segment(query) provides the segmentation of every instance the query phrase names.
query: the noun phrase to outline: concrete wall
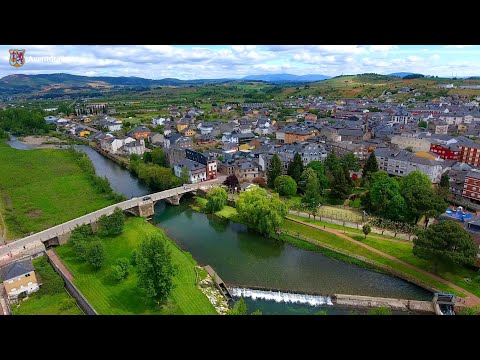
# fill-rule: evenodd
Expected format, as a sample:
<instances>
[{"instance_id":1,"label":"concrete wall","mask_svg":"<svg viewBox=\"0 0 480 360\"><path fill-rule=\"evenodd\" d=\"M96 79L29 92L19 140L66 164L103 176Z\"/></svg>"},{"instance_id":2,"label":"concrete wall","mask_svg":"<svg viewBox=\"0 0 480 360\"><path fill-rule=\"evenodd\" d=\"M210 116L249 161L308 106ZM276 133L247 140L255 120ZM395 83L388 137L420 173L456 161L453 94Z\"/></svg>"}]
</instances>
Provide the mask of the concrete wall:
<instances>
[{"instance_id":1,"label":"concrete wall","mask_svg":"<svg viewBox=\"0 0 480 360\"><path fill-rule=\"evenodd\" d=\"M88 315L99 315L95 310L83 296L80 292L76 287L55 264L45 252L47 259L54 269L63 279L65 283L65 287L70 294L77 302L81 309Z\"/></svg>"}]
</instances>

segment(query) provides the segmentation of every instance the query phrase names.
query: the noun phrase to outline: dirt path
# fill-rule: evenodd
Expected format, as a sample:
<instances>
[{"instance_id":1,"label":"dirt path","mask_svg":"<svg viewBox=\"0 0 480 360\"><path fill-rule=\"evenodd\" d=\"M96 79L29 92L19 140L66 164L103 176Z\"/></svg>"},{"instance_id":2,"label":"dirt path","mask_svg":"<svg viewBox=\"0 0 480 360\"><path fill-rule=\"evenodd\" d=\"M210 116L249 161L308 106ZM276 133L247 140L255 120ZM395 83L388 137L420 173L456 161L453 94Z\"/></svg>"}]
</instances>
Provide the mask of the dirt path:
<instances>
[{"instance_id":1,"label":"dirt path","mask_svg":"<svg viewBox=\"0 0 480 360\"><path fill-rule=\"evenodd\" d=\"M55 250L49 249L51 250L47 250L47 254L49 257L61 271L65 276L68 280L73 281L74 277L73 276L68 269L54 251Z\"/></svg>"},{"instance_id":2,"label":"dirt path","mask_svg":"<svg viewBox=\"0 0 480 360\"><path fill-rule=\"evenodd\" d=\"M431 273L414 266L399 259L363 243L352 238L346 235L340 230L325 228L298 220L293 218L288 217L286 218L290 220L316 229L334 234L342 238L352 242L369 250L388 259L392 260L403 265L404 266L428 276L438 281L467 295L464 299L463 297L464 302L467 306L471 306L480 304L480 298L464 289L450 282Z\"/></svg>"}]
</instances>

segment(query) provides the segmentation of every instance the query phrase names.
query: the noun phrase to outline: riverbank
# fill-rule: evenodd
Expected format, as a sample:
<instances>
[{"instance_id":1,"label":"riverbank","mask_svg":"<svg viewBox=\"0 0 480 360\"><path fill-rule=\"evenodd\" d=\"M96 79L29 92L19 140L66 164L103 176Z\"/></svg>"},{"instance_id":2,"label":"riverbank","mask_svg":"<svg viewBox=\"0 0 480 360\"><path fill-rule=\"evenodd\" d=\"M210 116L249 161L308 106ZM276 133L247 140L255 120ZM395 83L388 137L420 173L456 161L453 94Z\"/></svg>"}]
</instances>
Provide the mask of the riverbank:
<instances>
[{"instance_id":1,"label":"riverbank","mask_svg":"<svg viewBox=\"0 0 480 360\"><path fill-rule=\"evenodd\" d=\"M341 231L312 224L312 220L308 222L297 216L288 216L283 225L281 239L297 247L312 251L317 251L323 254L349 263L353 263L369 269L378 269L416 284L433 292L445 292L454 293L463 298L468 302L476 303L479 299L476 295L480 293L480 289L476 284L468 283L462 284L462 275L474 276L471 270L460 267L460 269L455 268L454 274L447 271L444 278L428 272L429 263L413 256L411 243L405 240L393 239L387 236L375 235L369 236L363 243L363 237L356 234L358 230L347 235ZM223 210L224 218L239 220L234 208L228 207L227 211ZM205 200L197 199L197 207L201 207Z\"/></svg>"},{"instance_id":2,"label":"riverbank","mask_svg":"<svg viewBox=\"0 0 480 360\"><path fill-rule=\"evenodd\" d=\"M47 136L28 136L24 137L21 137L17 139L24 144L29 145L38 146L43 145L47 146L50 145L52 146L61 144L65 144L65 142L55 137Z\"/></svg>"},{"instance_id":3,"label":"riverbank","mask_svg":"<svg viewBox=\"0 0 480 360\"><path fill-rule=\"evenodd\" d=\"M89 265L77 259L72 244L68 243L55 249L56 252L74 276L73 282L99 314L115 315L130 314L217 314L215 308L206 296L197 285L196 262L190 254L181 250L173 241L166 236L162 230L150 224L144 219L136 217L126 219L124 230L121 235L101 240L105 246L106 262L99 271L93 271ZM160 235L169 245L173 262L178 268L178 272L174 279L175 286L168 304L160 309L146 306L137 287L137 275L134 266L126 279L119 283L115 282L111 279L110 268L118 258L131 258L132 251L138 247L144 238L153 234Z\"/></svg>"},{"instance_id":4,"label":"riverbank","mask_svg":"<svg viewBox=\"0 0 480 360\"><path fill-rule=\"evenodd\" d=\"M90 176L82 169L69 151L49 149L33 150L20 150L14 149L4 142L0 142L0 209L3 213L6 229L6 241L25 236L45 229L115 203L110 195L94 185Z\"/></svg>"}]
</instances>

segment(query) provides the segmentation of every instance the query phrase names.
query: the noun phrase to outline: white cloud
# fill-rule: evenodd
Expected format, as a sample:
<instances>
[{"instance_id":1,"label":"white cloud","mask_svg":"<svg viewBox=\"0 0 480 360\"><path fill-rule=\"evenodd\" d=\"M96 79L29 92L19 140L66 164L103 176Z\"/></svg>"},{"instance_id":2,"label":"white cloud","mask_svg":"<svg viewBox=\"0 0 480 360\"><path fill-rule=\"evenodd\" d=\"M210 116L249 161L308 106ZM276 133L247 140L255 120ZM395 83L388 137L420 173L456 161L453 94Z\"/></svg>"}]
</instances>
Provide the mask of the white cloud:
<instances>
[{"instance_id":1,"label":"white cloud","mask_svg":"<svg viewBox=\"0 0 480 360\"><path fill-rule=\"evenodd\" d=\"M402 71L408 71L436 75L449 75L453 72L459 75L480 75L480 64L473 55L476 49L463 49L462 45L455 45L446 50L444 46L428 47L419 46L414 48L392 45L268 45L195 46L149 45L132 46L124 45L67 46L37 45L12 45L0 47L0 77L15 73L52 73L65 72L70 73L115 76L139 76L157 79L167 77L173 77L182 79L201 78L240 77L251 74L288 72L294 74L322 74L334 76L341 74L351 74L368 72L387 73ZM21 68L13 68L8 64L9 48L25 48L27 56L52 56L60 59L54 63L27 63ZM461 54L471 54L470 58Z\"/></svg>"},{"instance_id":2,"label":"white cloud","mask_svg":"<svg viewBox=\"0 0 480 360\"><path fill-rule=\"evenodd\" d=\"M455 48L460 49L468 47L472 47L474 45L447 45L446 48Z\"/></svg>"},{"instance_id":3,"label":"white cloud","mask_svg":"<svg viewBox=\"0 0 480 360\"><path fill-rule=\"evenodd\" d=\"M369 51L374 52L387 52L398 48L398 46L394 45L372 45L368 46Z\"/></svg>"}]
</instances>

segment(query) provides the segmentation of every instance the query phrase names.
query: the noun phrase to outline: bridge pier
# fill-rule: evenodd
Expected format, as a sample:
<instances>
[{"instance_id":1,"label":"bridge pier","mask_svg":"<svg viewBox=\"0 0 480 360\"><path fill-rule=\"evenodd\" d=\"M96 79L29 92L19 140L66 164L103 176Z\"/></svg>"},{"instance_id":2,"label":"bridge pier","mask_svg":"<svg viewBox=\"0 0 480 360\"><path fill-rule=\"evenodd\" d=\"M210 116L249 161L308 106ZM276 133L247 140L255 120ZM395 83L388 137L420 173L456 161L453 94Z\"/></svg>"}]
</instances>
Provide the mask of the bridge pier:
<instances>
[{"instance_id":1,"label":"bridge pier","mask_svg":"<svg viewBox=\"0 0 480 360\"><path fill-rule=\"evenodd\" d=\"M98 223L95 221L94 221L90 223L90 226L93 233L95 233L97 231L98 227Z\"/></svg>"},{"instance_id":2,"label":"bridge pier","mask_svg":"<svg viewBox=\"0 0 480 360\"><path fill-rule=\"evenodd\" d=\"M61 245L62 245L66 244L71 236L71 231L68 231L61 235L59 235L57 236L58 240L58 244Z\"/></svg>"},{"instance_id":3,"label":"bridge pier","mask_svg":"<svg viewBox=\"0 0 480 360\"><path fill-rule=\"evenodd\" d=\"M168 197L164 199L165 201L172 205L177 205L177 207L180 203L180 200L183 194L177 194L171 197Z\"/></svg>"},{"instance_id":4,"label":"bridge pier","mask_svg":"<svg viewBox=\"0 0 480 360\"><path fill-rule=\"evenodd\" d=\"M147 200L149 201L144 201L138 205L138 214L139 216L144 218L148 218L154 215L154 204L152 200Z\"/></svg>"}]
</instances>

